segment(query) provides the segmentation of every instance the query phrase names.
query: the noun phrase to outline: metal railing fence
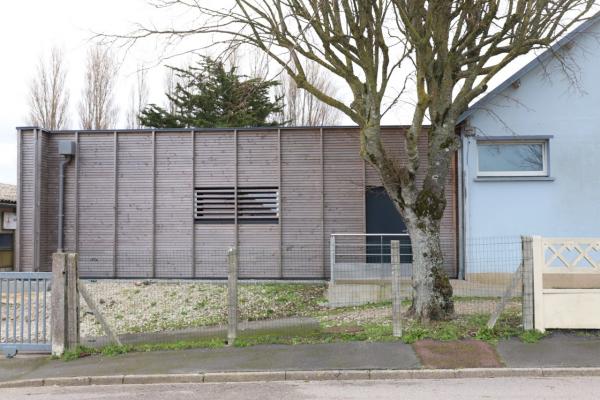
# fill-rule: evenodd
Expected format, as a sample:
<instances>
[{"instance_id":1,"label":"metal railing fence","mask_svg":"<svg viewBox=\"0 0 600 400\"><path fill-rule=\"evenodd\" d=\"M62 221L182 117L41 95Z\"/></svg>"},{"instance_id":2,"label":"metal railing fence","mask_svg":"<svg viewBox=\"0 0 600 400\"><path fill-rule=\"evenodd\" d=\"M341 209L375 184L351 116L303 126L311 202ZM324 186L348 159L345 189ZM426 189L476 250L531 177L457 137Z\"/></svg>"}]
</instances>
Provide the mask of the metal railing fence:
<instances>
[{"instance_id":1,"label":"metal railing fence","mask_svg":"<svg viewBox=\"0 0 600 400\"><path fill-rule=\"evenodd\" d=\"M50 323L50 303L51 273L41 272L2 272L0 276L0 349L8 356L12 356L18 351L30 351L49 352L51 347L49 323Z\"/></svg>"}]
</instances>

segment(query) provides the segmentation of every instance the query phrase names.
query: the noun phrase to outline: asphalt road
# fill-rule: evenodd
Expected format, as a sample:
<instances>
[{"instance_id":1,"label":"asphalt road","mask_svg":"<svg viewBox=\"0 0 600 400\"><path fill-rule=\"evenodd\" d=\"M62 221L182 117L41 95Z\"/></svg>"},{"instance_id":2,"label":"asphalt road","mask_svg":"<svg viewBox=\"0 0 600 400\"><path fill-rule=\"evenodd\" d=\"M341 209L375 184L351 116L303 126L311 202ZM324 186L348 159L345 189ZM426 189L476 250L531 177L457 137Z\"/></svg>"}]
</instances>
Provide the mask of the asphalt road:
<instances>
[{"instance_id":1,"label":"asphalt road","mask_svg":"<svg viewBox=\"0 0 600 400\"><path fill-rule=\"evenodd\" d=\"M600 377L573 377L571 378L515 378L380 381L288 382L260 383L139 385L64 387L9 389L0 390L0 398L4 400L37 399L85 400L90 399L133 399L154 400L162 399L177 400L207 399L222 400L255 399L265 400L342 399L346 400L361 399L399 399L440 400L498 399L509 400L524 399L528 400L539 399L598 399L600 395Z\"/></svg>"}]
</instances>

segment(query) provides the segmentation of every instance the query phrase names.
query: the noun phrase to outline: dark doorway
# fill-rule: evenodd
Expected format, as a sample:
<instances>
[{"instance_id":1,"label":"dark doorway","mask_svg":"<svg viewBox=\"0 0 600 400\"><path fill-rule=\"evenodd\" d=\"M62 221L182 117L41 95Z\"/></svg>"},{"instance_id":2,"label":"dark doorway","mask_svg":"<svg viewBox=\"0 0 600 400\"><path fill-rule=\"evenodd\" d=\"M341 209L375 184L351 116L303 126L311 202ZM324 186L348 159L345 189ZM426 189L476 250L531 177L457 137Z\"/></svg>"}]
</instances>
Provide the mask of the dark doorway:
<instances>
[{"instance_id":1,"label":"dark doorway","mask_svg":"<svg viewBox=\"0 0 600 400\"><path fill-rule=\"evenodd\" d=\"M410 263L412 260L412 251L409 237L405 236L394 236L389 234L407 233L405 224L385 190L381 187L374 187L366 189L366 234L387 234L390 236L367 236L367 263L391 263L390 248L390 244L391 240L399 240L400 244L400 259L401 263Z\"/></svg>"}]
</instances>

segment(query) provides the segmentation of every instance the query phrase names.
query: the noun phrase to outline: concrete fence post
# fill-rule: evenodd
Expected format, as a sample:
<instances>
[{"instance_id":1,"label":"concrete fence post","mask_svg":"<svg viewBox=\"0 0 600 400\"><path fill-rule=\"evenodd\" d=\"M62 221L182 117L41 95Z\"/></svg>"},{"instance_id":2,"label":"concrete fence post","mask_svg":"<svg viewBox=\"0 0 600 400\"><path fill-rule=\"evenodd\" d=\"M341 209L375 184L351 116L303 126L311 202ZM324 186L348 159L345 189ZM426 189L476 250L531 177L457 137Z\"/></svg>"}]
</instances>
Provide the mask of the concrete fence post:
<instances>
[{"instance_id":1,"label":"concrete fence post","mask_svg":"<svg viewBox=\"0 0 600 400\"><path fill-rule=\"evenodd\" d=\"M67 287L66 291L67 307L67 314L66 318L67 330L67 349L73 349L79 345L80 339L80 329L79 312L80 308L79 293L78 257L77 253L66 253L67 257L66 262Z\"/></svg>"},{"instance_id":2,"label":"concrete fence post","mask_svg":"<svg viewBox=\"0 0 600 400\"><path fill-rule=\"evenodd\" d=\"M393 337L402 337L401 304L402 300L401 291L401 276L400 253L400 246L398 240L391 240L391 251L392 293L392 315Z\"/></svg>"},{"instance_id":3,"label":"concrete fence post","mask_svg":"<svg viewBox=\"0 0 600 400\"><path fill-rule=\"evenodd\" d=\"M335 283L334 281L335 277L334 275L336 267L335 265L336 261L336 239L334 235L331 235L330 238L330 281L331 283Z\"/></svg>"},{"instance_id":4,"label":"concrete fence post","mask_svg":"<svg viewBox=\"0 0 600 400\"><path fill-rule=\"evenodd\" d=\"M523 236L521 237L522 247L522 307L523 329L526 330L534 330L534 303L533 280L533 257L532 237Z\"/></svg>"},{"instance_id":5,"label":"concrete fence post","mask_svg":"<svg viewBox=\"0 0 600 400\"><path fill-rule=\"evenodd\" d=\"M532 286L533 290L533 298L532 302L533 306L533 329L537 330L541 332L545 332L543 316L543 271L545 262L544 259L544 251L542 237L538 236L533 236L531 241L532 245L532 272L533 282Z\"/></svg>"},{"instance_id":6,"label":"concrete fence post","mask_svg":"<svg viewBox=\"0 0 600 400\"><path fill-rule=\"evenodd\" d=\"M227 342L228 346L233 346L237 337L238 325L238 295L237 291L238 269L238 259L237 248L230 248L227 253L228 261L228 319Z\"/></svg>"},{"instance_id":7,"label":"concrete fence post","mask_svg":"<svg viewBox=\"0 0 600 400\"><path fill-rule=\"evenodd\" d=\"M64 354L65 350L75 348L79 343L79 298L77 262L77 254L73 253L60 253L53 253L52 260L51 323L52 349L52 354L56 356L60 356Z\"/></svg>"},{"instance_id":8,"label":"concrete fence post","mask_svg":"<svg viewBox=\"0 0 600 400\"><path fill-rule=\"evenodd\" d=\"M52 279L51 302L51 319L52 355L57 356L61 356L68 347L67 311L67 253L54 253L52 256Z\"/></svg>"}]
</instances>

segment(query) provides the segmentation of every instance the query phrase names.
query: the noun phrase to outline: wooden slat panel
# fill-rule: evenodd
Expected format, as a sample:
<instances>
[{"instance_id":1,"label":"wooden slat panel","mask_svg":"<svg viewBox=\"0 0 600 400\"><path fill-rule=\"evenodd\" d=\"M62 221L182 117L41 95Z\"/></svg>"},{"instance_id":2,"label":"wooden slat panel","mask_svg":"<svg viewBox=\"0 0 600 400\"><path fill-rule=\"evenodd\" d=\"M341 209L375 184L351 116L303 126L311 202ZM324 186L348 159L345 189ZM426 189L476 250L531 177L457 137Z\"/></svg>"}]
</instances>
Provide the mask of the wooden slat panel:
<instances>
[{"instance_id":1,"label":"wooden slat panel","mask_svg":"<svg viewBox=\"0 0 600 400\"><path fill-rule=\"evenodd\" d=\"M20 250L19 254L21 271L33 271L33 253L34 249L32 240L34 225L34 158L35 154L34 143L34 134L32 130L21 131L21 151L20 158L21 180L18 184L20 185L20 201L17 205L19 208L19 227L20 225L19 240Z\"/></svg>"},{"instance_id":2,"label":"wooden slat panel","mask_svg":"<svg viewBox=\"0 0 600 400\"><path fill-rule=\"evenodd\" d=\"M190 167L193 148L191 148L189 133L185 132L159 132L156 136L156 277L184 277L188 278L192 276L191 240L192 230L191 220L193 216L191 212L191 205L193 201L193 195L190 185L192 177Z\"/></svg>"},{"instance_id":3,"label":"wooden slat panel","mask_svg":"<svg viewBox=\"0 0 600 400\"><path fill-rule=\"evenodd\" d=\"M280 193L282 206L281 222L282 226L282 233L284 276L292 278L317 278L322 275L323 267L322 259L323 251L321 231L322 227L321 212L321 176L320 153L320 131L316 129L286 131L285 129L281 131L282 185Z\"/></svg>"},{"instance_id":4,"label":"wooden slat panel","mask_svg":"<svg viewBox=\"0 0 600 400\"><path fill-rule=\"evenodd\" d=\"M233 189L235 172L234 167L234 136L231 130L219 132L197 132L195 140L195 187L229 187ZM196 268L198 277L212 278L219 277L224 279L227 275L227 266L226 253L228 249L234 245L235 229L233 224L195 224L195 242Z\"/></svg>"},{"instance_id":5,"label":"wooden slat panel","mask_svg":"<svg viewBox=\"0 0 600 400\"><path fill-rule=\"evenodd\" d=\"M118 277L150 277L152 273L151 257L152 245L152 137L150 131L146 134L132 133L118 133L118 177L117 208L118 212L117 223L117 247L116 264Z\"/></svg>"},{"instance_id":6,"label":"wooden slat panel","mask_svg":"<svg viewBox=\"0 0 600 400\"><path fill-rule=\"evenodd\" d=\"M327 129L324 133L324 141L325 225L325 233L329 239L331 233L360 233L364 231L363 204L365 192L363 184L363 163L359 156L360 144L357 130ZM328 277L330 272L329 263L329 255L327 252L327 265L326 272ZM357 238L357 243L362 243L365 239Z\"/></svg>"},{"instance_id":7,"label":"wooden slat panel","mask_svg":"<svg viewBox=\"0 0 600 400\"><path fill-rule=\"evenodd\" d=\"M263 132L249 131L238 131L238 185L241 197L248 193L247 188L256 187L277 187L279 183L278 170L278 138L276 129ZM276 224L248 224L240 223L238 230L240 248L239 253L239 271L241 277L273 278L279 276L279 230ZM239 204L240 220L253 218L242 218L242 206Z\"/></svg>"},{"instance_id":8,"label":"wooden slat panel","mask_svg":"<svg viewBox=\"0 0 600 400\"><path fill-rule=\"evenodd\" d=\"M114 229L113 225L114 209L113 189L114 151L114 133L80 133L79 138L79 243L79 266L81 277L112 277L112 255Z\"/></svg>"},{"instance_id":9,"label":"wooden slat panel","mask_svg":"<svg viewBox=\"0 0 600 400\"><path fill-rule=\"evenodd\" d=\"M41 163L39 188L40 192L39 229L40 238L39 245L40 251L38 271L51 271L51 254L56 248L57 218L57 195L58 181L57 176L58 168L55 173L49 173L50 163L49 157L55 157L57 151L50 151L48 134L42 131L39 132L40 149L41 153L40 158ZM53 186L49 188L49 178L52 179ZM49 195L51 190L53 195Z\"/></svg>"}]
</instances>

